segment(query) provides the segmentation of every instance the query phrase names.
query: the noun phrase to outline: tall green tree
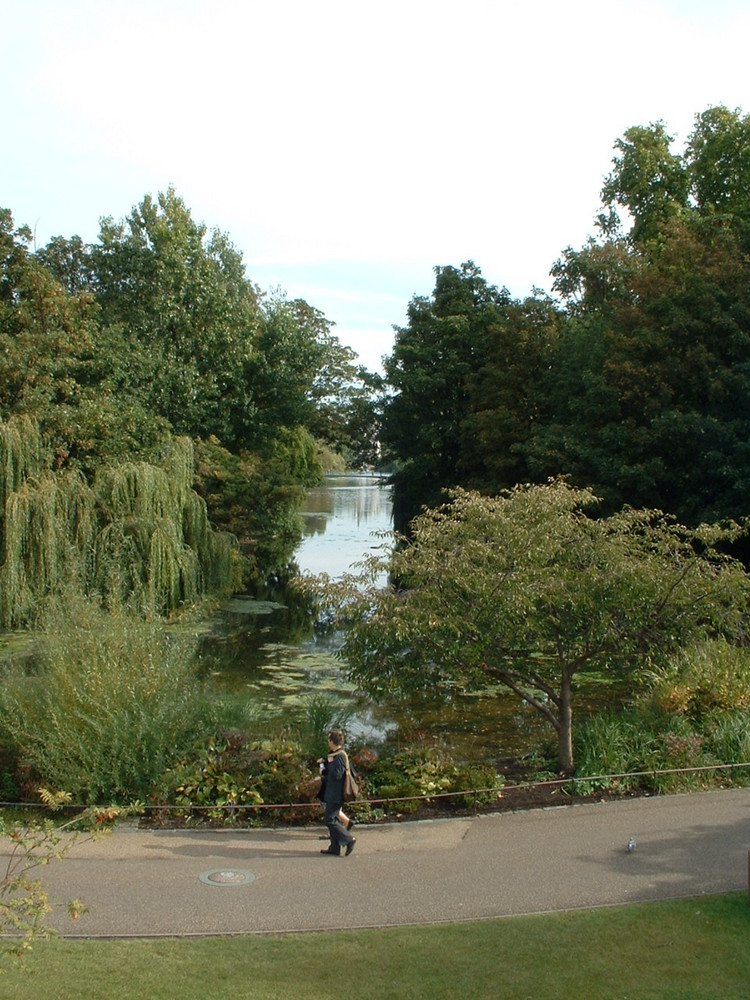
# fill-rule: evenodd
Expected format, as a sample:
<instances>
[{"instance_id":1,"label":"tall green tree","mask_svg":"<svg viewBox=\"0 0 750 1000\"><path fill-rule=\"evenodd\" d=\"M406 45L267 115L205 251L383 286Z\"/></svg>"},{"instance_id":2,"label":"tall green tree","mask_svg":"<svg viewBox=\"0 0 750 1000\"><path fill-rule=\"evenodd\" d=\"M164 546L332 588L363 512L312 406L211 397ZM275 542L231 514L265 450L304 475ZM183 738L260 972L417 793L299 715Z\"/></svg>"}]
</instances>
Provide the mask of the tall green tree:
<instances>
[{"instance_id":1,"label":"tall green tree","mask_svg":"<svg viewBox=\"0 0 750 1000\"><path fill-rule=\"evenodd\" d=\"M457 490L446 505L423 512L412 524L412 536L387 557L371 560L367 576L315 582L323 603L349 625L342 652L355 681L374 696L411 690L482 690L498 684L533 708L553 727L557 737L559 771L573 773L573 721L580 680L593 670L617 679L632 677L681 646L707 635L743 639L750 584L741 566L712 549L719 532L696 535L657 512L626 510L607 518L594 518L594 494L557 481L546 485L517 487L494 498ZM382 569L388 569L390 584L382 588Z\"/></svg>"},{"instance_id":2,"label":"tall green tree","mask_svg":"<svg viewBox=\"0 0 750 1000\"><path fill-rule=\"evenodd\" d=\"M213 433L231 448L242 447L253 434L255 407L248 369L254 357L262 324L258 289L246 278L241 255L221 231L207 232L204 225L196 223L181 198L171 188L154 199L147 195L125 221L102 220L99 241L90 252L94 284L104 326L119 328L129 348L130 364L119 369L120 390L138 397L149 409L167 419L176 432L194 437Z\"/></svg>"},{"instance_id":3,"label":"tall green tree","mask_svg":"<svg viewBox=\"0 0 750 1000\"><path fill-rule=\"evenodd\" d=\"M627 209L632 223L630 235L635 243L644 243L655 236L666 223L686 210L688 201L688 177L682 158L670 150L674 137L667 134L663 121L645 127L631 127L614 145L619 154L613 159L614 169L606 179L601 192L603 204L610 213L600 215L600 224L605 231L619 230L620 223L615 204Z\"/></svg>"},{"instance_id":4,"label":"tall green tree","mask_svg":"<svg viewBox=\"0 0 750 1000\"><path fill-rule=\"evenodd\" d=\"M747 252L750 233L750 115L744 115L738 110L731 111L724 106L715 106L698 115L684 154L691 195L700 214L707 217L721 217L740 230Z\"/></svg>"},{"instance_id":5,"label":"tall green tree","mask_svg":"<svg viewBox=\"0 0 750 1000\"><path fill-rule=\"evenodd\" d=\"M746 243L747 208L741 196L747 122L737 114L718 108L701 116L681 158L671 152L663 125L629 130L602 194L631 211L631 232L614 231L576 251L569 248L554 268L555 288L564 298L569 319L540 384L540 417L529 440L523 447L533 479L565 473L579 486L592 486L611 511L624 504L661 508L693 526L704 520L745 517L750 501L750 423L750 263Z\"/></svg>"},{"instance_id":6,"label":"tall green tree","mask_svg":"<svg viewBox=\"0 0 750 1000\"><path fill-rule=\"evenodd\" d=\"M290 300L277 293L263 304L263 322L255 355L248 371L256 405L256 446L275 438L279 428L303 427L314 437L331 448L353 458L354 451L371 451L377 436L374 401L379 381L357 364L355 352L341 343L333 331L334 324L321 312L303 300Z\"/></svg>"},{"instance_id":7,"label":"tall green tree","mask_svg":"<svg viewBox=\"0 0 750 1000\"><path fill-rule=\"evenodd\" d=\"M133 357L123 347L119 356L102 335L98 305L86 281L66 277L60 260L67 259L61 238L56 241L56 263L51 270L44 256L31 251L31 231L26 227L14 228L11 212L3 209L0 213L0 419L23 414L34 418L51 450L56 468L79 467L89 474L104 460L111 461L123 456L147 458L157 456L169 437L167 422L147 410L138 399L119 394L113 375L113 358L117 355L124 368ZM80 266L80 248L76 243L74 251Z\"/></svg>"},{"instance_id":8,"label":"tall green tree","mask_svg":"<svg viewBox=\"0 0 750 1000\"><path fill-rule=\"evenodd\" d=\"M487 283L472 261L459 268L437 268L435 289L431 298L415 297L409 308L409 326L397 331L394 353L385 361L386 379L391 394L385 400L383 438L388 454L400 464L395 475L395 522L402 532L421 506L439 503L442 489L459 486L491 493L528 479L529 473L523 446L531 434L539 415L538 385L550 362L550 353L559 335L562 315L553 301L539 292L520 302Z\"/></svg>"},{"instance_id":9,"label":"tall green tree","mask_svg":"<svg viewBox=\"0 0 750 1000\"><path fill-rule=\"evenodd\" d=\"M490 494L528 480L530 474L523 447L531 435L540 416L539 387L548 370L553 350L559 338L563 317L557 306L546 296L538 294L521 301L513 301L504 306L486 332L484 359L467 378L469 393L469 411L461 423L462 440L458 462L458 484Z\"/></svg>"},{"instance_id":10,"label":"tall green tree","mask_svg":"<svg viewBox=\"0 0 750 1000\"><path fill-rule=\"evenodd\" d=\"M437 502L442 488L459 482L458 465L462 450L462 425L470 412L469 380L486 360L487 328L497 320L498 312L510 302L508 293L488 284L474 263L468 262L459 267L436 267L435 287L431 297L415 296L409 305L407 327L397 328L393 353L384 360L386 379L391 392L384 409L382 439L386 448L401 464L395 478L394 515L398 526L404 529L421 505Z\"/></svg>"}]
</instances>

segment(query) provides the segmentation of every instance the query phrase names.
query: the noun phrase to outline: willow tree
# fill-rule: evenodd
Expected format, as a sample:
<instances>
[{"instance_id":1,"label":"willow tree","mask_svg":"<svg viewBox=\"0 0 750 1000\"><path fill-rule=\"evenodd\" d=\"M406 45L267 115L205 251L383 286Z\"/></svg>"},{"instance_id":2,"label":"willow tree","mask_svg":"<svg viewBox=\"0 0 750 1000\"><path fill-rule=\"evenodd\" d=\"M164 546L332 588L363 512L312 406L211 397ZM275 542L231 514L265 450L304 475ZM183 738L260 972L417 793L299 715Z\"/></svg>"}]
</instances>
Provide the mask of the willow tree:
<instances>
[{"instance_id":1,"label":"willow tree","mask_svg":"<svg viewBox=\"0 0 750 1000\"><path fill-rule=\"evenodd\" d=\"M56 502L45 471L44 450L36 422L26 416L14 416L6 422L0 420L0 623L5 627L24 617L30 609L36 584L40 579L48 580L58 562L57 537L44 537ZM37 517L31 518L33 483L39 484Z\"/></svg>"},{"instance_id":2,"label":"willow tree","mask_svg":"<svg viewBox=\"0 0 750 1000\"><path fill-rule=\"evenodd\" d=\"M321 599L350 624L342 650L354 680L371 695L418 690L507 690L540 714L557 732L559 771L573 773L573 717L579 682L587 673L627 679L679 647L706 636L735 637L742 631L750 586L741 565L716 553L709 544L719 532L706 529L700 537L654 511L627 510L607 518L593 518L594 494L557 481L546 485L518 487L493 498L457 490L441 508L426 511L412 522L412 537L383 561L372 560L366 580L350 577L326 586ZM379 586L384 567L397 584Z\"/></svg>"},{"instance_id":3,"label":"willow tree","mask_svg":"<svg viewBox=\"0 0 750 1000\"><path fill-rule=\"evenodd\" d=\"M230 592L240 584L240 558L235 540L227 533L217 533L210 527L205 503L191 488L193 472L193 447L188 438L175 440L170 454L161 468L145 463L130 463L102 469L94 482L94 491L107 521L96 539L93 575L97 589L122 599L134 592L153 611L168 611L193 601L203 592Z\"/></svg>"},{"instance_id":4,"label":"willow tree","mask_svg":"<svg viewBox=\"0 0 750 1000\"><path fill-rule=\"evenodd\" d=\"M42 599L70 584L119 602L134 598L146 611L162 613L192 602L202 593L227 593L239 586L241 565L236 543L230 535L213 531L208 521L205 502L192 490L193 447L188 439L176 439L161 468L144 462L102 468L92 485L76 472L54 473L44 459L44 449L35 423L27 417L15 417L0 425L0 620L2 627L11 627L30 619Z\"/></svg>"},{"instance_id":5,"label":"willow tree","mask_svg":"<svg viewBox=\"0 0 750 1000\"><path fill-rule=\"evenodd\" d=\"M6 422L0 419L0 512L4 509L6 501L11 494L21 487L28 476L39 474L43 467L43 450L41 438L36 423L31 417L23 415L12 417Z\"/></svg>"}]
</instances>

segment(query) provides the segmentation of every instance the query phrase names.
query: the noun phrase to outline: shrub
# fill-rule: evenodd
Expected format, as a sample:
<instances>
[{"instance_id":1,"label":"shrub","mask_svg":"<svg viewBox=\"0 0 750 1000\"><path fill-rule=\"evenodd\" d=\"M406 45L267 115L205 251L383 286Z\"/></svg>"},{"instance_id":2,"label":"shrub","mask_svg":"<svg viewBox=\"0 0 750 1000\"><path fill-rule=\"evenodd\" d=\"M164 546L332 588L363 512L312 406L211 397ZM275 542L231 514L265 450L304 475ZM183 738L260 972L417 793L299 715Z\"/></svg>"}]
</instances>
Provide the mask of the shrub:
<instances>
[{"instance_id":1,"label":"shrub","mask_svg":"<svg viewBox=\"0 0 750 1000\"><path fill-rule=\"evenodd\" d=\"M642 778L626 776L644 770L644 761L653 752L654 740L649 726L644 726L643 717L637 713L624 711L619 713L611 712L593 716L577 725L575 733L575 758L577 762L576 777L600 778L600 780L582 782L580 790L584 792L599 789L626 792L641 785Z\"/></svg>"},{"instance_id":2,"label":"shrub","mask_svg":"<svg viewBox=\"0 0 750 1000\"><path fill-rule=\"evenodd\" d=\"M305 795L300 791L309 785L314 775L304 762L299 744L281 739L256 741L249 739L241 731L223 734L209 741L197 758L185 761L163 776L160 791L167 802L182 807L174 814L181 818L206 819L212 822L230 823L255 817L251 806L296 802Z\"/></svg>"},{"instance_id":3,"label":"shrub","mask_svg":"<svg viewBox=\"0 0 750 1000\"><path fill-rule=\"evenodd\" d=\"M398 811L404 813L415 812L423 802L429 802L442 795L446 805L463 806L485 804L497 797L496 789L503 783L493 767L459 766L446 751L432 746L416 746L377 760L366 774L367 795L375 799L403 799L397 805ZM459 797L458 792L470 793Z\"/></svg>"},{"instance_id":4,"label":"shrub","mask_svg":"<svg viewBox=\"0 0 750 1000\"><path fill-rule=\"evenodd\" d=\"M612 713L593 717L578 726L576 753L578 763L576 778L581 791L599 788L620 793L636 789L664 792L693 789L728 780L726 771L700 770L722 764L742 763L750 760L749 713L741 711L733 713L717 712L700 726L688 716L651 710L631 709L618 714ZM595 781L579 779L599 778Z\"/></svg>"},{"instance_id":5,"label":"shrub","mask_svg":"<svg viewBox=\"0 0 750 1000\"><path fill-rule=\"evenodd\" d=\"M297 720L290 728L300 745L303 754L315 759L328 753L326 734L331 728L339 728L346 732L347 724L354 713L353 707L340 698L324 693L313 693L305 697Z\"/></svg>"},{"instance_id":6,"label":"shrub","mask_svg":"<svg viewBox=\"0 0 750 1000\"><path fill-rule=\"evenodd\" d=\"M65 602L55 602L42 620L37 663L32 671L21 667L8 670L0 696L0 717L20 759L31 767L37 779L48 787L66 790L86 804L147 798L157 778L209 732L208 707L194 669L192 640L169 634L160 619L146 620L121 608L107 610L85 598L69 596Z\"/></svg>"},{"instance_id":7,"label":"shrub","mask_svg":"<svg viewBox=\"0 0 750 1000\"><path fill-rule=\"evenodd\" d=\"M750 710L740 709L732 712L714 713L707 721L705 728L705 745L716 758L722 762L738 764L750 763ZM746 782L750 773L750 769L738 770L736 777L729 771L722 772L724 780L736 780Z\"/></svg>"},{"instance_id":8,"label":"shrub","mask_svg":"<svg viewBox=\"0 0 750 1000\"><path fill-rule=\"evenodd\" d=\"M737 647L723 640L712 640L684 650L670 659L666 667L654 675L653 685L643 700L644 704L658 710L689 716L692 720L700 721L716 711L750 710L750 650Z\"/></svg>"}]
</instances>

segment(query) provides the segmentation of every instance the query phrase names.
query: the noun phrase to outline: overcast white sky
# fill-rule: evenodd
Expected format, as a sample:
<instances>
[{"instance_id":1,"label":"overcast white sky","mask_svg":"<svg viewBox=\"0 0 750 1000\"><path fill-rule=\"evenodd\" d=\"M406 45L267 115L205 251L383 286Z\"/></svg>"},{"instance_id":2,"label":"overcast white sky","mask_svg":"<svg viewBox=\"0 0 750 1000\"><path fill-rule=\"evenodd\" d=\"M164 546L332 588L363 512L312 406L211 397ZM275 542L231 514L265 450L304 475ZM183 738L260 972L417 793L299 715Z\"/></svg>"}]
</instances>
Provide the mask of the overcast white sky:
<instances>
[{"instance_id":1,"label":"overcast white sky","mask_svg":"<svg viewBox=\"0 0 750 1000\"><path fill-rule=\"evenodd\" d=\"M663 120L680 141L689 134L696 114L718 103L750 113L749 0L450 0L316 0L0 0L0 92L2 96L0 206L11 209L15 222L35 228L38 246L58 235L97 239L100 217L124 218L136 203L173 185L198 221L226 232L244 256L248 277L266 290L281 288L290 297L303 297L336 324L335 332L373 370L392 348L394 325L403 325L409 299L434 289L433 267L474 260L487 280L521 297L535 286L550 290L549 269L567 245L580 246L592 231L603 177L610 169L614 142L628 127Z\"/></svg>"}]
</instances>

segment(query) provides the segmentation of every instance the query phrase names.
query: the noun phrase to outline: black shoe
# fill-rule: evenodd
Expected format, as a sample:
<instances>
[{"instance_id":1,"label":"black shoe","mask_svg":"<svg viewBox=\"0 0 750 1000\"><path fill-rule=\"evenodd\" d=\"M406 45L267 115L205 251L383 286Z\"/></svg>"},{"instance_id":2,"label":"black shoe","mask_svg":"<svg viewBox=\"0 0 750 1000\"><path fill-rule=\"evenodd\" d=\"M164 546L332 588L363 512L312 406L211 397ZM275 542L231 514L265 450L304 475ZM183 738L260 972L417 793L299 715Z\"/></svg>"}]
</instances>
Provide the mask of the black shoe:
<instances>
[{"instance_id":1,"label":"black shoe","mask_svg":"<svg viewBox=\"0 0 750 1000\"><path fill-rule=\"evenodd\" d=\"M353 819L349 819L347 827L347 830L351 830L355 824L355 820Z\"/></svg>"},{"instance_id":2,"label":"black shoe","mask_svg":"<svg viewBox=\"0 0 750 1000\"><path fill-rule=\"evenodd\" d=\"M345 852L345 856L349 856L353 850L355 846L356 842L356 838L352 838L351 842L346 846Z\"/></svg>"},{"instance_id":3,"label":"black shoe","mask_svg":"<svg viewBox=\"0 0 750 1000\"><path fill-rule=\"evenodd\" d=\"M330 849L324 849L319 852L323 855L340 856L340 850L334 850Z\"/></svg>"}]
</instances>

